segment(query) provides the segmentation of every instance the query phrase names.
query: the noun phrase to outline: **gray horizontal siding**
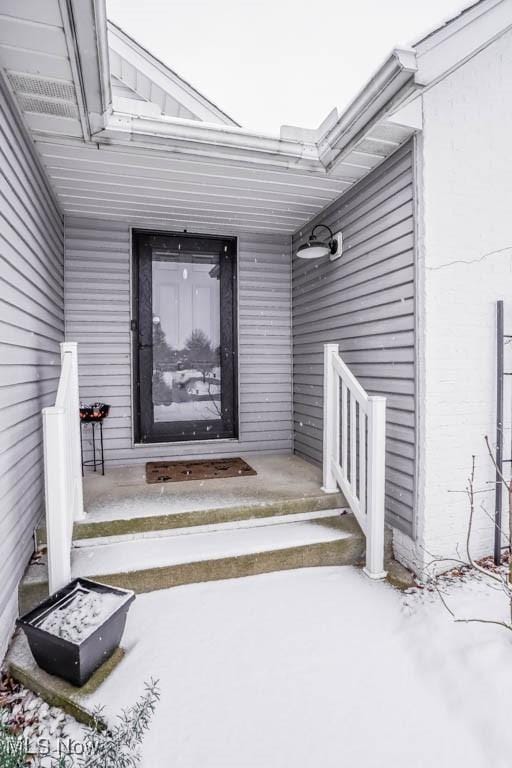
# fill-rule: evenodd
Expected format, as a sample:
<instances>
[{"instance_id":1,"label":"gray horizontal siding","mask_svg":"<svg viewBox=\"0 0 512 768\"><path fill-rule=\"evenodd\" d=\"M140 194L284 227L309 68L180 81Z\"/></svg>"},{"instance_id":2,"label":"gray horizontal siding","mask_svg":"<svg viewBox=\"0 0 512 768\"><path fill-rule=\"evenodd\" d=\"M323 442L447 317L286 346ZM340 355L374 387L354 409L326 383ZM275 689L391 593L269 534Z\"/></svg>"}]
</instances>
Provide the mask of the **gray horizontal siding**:
<instances>
[{"instance_id":1,"label":"gray horizontal siding","mask_svg":"<svg viewBox=\"0 0 512 768\"><path fill-rule=\"evenodd\" d=\"M121 465L153 458L229 455L262 451L269 452L292 451L291 318L290 237L242 233L238 239L239 327L239 442L223 441L134 446L132 440L132 403L130 317L130 233L128 224L77 217L66 217L65 253L66 336L79 344L80 394L83 401L101 400L112 404L111 414L105 423L105 455L108 463Z\"/></svg>"},{"instance_id":2,"label":"gray horizontal siding","mask_svg":"<svg viewBox=\"0 0 512 768\"><path fill-rule=\"evenodd\" d=\"M44 490L41 409L54 403L60 370L60 343L64 336L63 253L63 222L16 112L0 78L0 433L0 508L0 617L6 617L0 623L0 655L11 626L8 619L16 602L17 585L33 549L33 530L44 511Z\"/></svg>"},{"instance_id":3,"label":"gray horizontal siding","mask_svg":"<svg viewBox=\"0 0 512 768\"><path fill-rule=\"evenodd\" d=\"M322 461L323 399L323 343L339 342L342 357L368 392L387 397L386 507L389 522L410 534L413 526L415 462L415 303L413 147L408 143L293 238L293 252L308 238L314 224L325 223L335 231L343 231L344 244L342 258L336 262L293 259L293 328L294 446L297 453L316 462Z\"/></svg>"}]
</instances>

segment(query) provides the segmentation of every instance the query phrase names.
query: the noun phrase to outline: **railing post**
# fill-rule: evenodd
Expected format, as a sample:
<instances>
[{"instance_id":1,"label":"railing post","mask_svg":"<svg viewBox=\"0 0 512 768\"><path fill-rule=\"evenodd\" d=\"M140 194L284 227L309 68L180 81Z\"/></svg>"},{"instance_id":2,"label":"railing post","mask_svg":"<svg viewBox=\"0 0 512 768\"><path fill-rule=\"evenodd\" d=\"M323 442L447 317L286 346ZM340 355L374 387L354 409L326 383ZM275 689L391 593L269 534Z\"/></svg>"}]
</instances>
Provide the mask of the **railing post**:
<instances>
[{"instance_id":1,"label":"railing post","mask_svg":"<svg viewBox=\"0 0 512 768\"><path fill-rule=\"evenodd\" d=\"M366 542L366 564L364 571L371 579L382 579L387 575L384 569L385 498L385 458L386 436L386 397L368 397L368 452L367 475L367 519Z\"/></svg>"},{"instance_id":2,"label":"railing post","mask_svg":"<svg viewBox=\"0 0 512 768\"><path fill-rule=\"evenodd\" d=\"M339 463L339 378L333 366L333 356L339 353L339 344L324 344L324 391L323 414L323 483L322 490L327 493L336 492L338 488L336 478L333 472L333 462Z\"/></svg>"},{"instance_id":3,"label":"railing post","mask_svg":"<svg viewBox=\"0 0 512 768\"><path fill-rule=\"evenodd\" d=\"M70 581L71 575L69 548L70 526L68 504L65 467L67 462L65 437L66 433L65 424L66 415L63 408L44 408L42 412L43 422L45 490L49 588L50 594L57 590Z\"/></svg>"},{"instance_id":4,"label":"railing post","mask_svg":"<svg viewBox=\"0 0 512 768\"><path fill-rule=\"evenodd\" d=\"M70 356L71 364L69 412L69 440L68 449L70 453L70 465L72 477L73 497L72 501L73 509L73 520L84 518L83 493L80 442L80 426L79 409L80 405L79 394L78 363L77 342L65 342L61 345L61 360L63 365L65 356Z\"/></svg>"}]
</instances>

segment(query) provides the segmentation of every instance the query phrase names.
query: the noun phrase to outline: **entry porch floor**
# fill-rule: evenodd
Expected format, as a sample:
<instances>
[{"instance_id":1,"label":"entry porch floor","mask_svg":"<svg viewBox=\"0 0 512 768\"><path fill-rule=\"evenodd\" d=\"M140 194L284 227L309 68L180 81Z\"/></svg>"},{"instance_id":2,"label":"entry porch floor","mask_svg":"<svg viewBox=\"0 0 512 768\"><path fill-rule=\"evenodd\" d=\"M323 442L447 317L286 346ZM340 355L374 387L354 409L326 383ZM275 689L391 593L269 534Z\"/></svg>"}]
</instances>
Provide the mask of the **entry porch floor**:
<instances>
[{"instance_id":1,"label":"entry porch floor","mask_svg":"<svg viewBox=\"0 0 512 768\"><path fill-rule=\"evenodd\" d=\"M257 475L231 478L147 484L145 478L145 464L138 464L122 467L106 468L105 476L88 470L84 478L84 503L86 514L85 523L97 523L125 519L175 515L197 513L194 522L195 526L207 521L207 512L214 510L249 511L257 517L258 509L263 515L270 511L286 514L293 510L298 512L317 509L325 509L344 506L344 500L340 494L324 494L321 489L322 475L319 468L294 455L288 454L242 456L256 471Z\"/></svg>"}]
</instances>

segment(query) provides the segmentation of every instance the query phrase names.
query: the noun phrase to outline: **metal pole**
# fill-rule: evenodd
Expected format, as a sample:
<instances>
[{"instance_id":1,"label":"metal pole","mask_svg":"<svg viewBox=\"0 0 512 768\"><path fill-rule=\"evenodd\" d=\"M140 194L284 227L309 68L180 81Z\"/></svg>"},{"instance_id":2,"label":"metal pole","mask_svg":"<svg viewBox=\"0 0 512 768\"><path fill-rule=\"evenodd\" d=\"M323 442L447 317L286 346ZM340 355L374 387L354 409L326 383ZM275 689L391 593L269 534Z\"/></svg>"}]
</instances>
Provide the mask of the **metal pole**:
<instances>
[{"instance_id":1,"label":"metal pole","mask_svg":"<svg viewBox=\"0 0 512 768\"><path fill-rule=\"evenodd\" d=\"M84 462L83 447L82 428L83 424L84 423L80 422L80 443L81 463L81 470L82 478L84 475Z\"/></svg>"},{"instance_id":2,"label":"metal pole","mask_svg":"<svg viewBox=\"0 0 512 768\"><path fill-rule=\"evenodd\" d=\"M95 432L95 423L93 420L91 423L92 430L92 434L93 456L93 465L94 471L95 473L97 469L96 464L96 453Z\"/></svg>"},{"instance_id":3,"label":"metal pole","mask_svg":"<svg viewBox=\"0 0 512 768\"><path fill-rule=\"evenodd\" d=\"M100 423L100 428L101 450L101 459L102 475L104 476L105 472L104 471L104 453L103 432L103 420L100 420L99 425Z\"/></svg>"},{"instance_id":4,"label":"metal pole","mask_svg":"<svg viewBox=\"0 0 512 768\"><path fill-rule=\"evenodd\" d=\"M503 461L503 395L504 373L504 331L503 308L503 300L497 302L496 326L497 332L497 384L496 423L496 453L495 457L496 465L495 513L494 552L494 561L496 565L501 565L501 536L502 514L502 483Z\"/></svg>"}]
</instances>

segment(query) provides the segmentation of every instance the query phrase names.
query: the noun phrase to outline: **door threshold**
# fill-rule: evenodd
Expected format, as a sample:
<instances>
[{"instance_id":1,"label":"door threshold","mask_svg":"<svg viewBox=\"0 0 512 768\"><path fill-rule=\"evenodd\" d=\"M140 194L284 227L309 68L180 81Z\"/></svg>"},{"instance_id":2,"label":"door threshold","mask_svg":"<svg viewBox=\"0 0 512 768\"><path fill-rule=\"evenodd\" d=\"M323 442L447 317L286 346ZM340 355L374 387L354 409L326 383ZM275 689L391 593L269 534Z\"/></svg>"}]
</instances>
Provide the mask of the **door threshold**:
<instances>
[{"instance_id":1,"label":"door threshold","mask_svg":"<svg viewBox=\"0 0 512 768\"><path fill-rule=\"evenodd\" d=\"M190 445L202 446L222 444L240 444L240 438L221 438L217 439L213 438L212 439L200 440L178 441L153 442L137 443L132 443L132 448L166 447L169 446L192 446Z\"/></svg>"}]
</instances>

